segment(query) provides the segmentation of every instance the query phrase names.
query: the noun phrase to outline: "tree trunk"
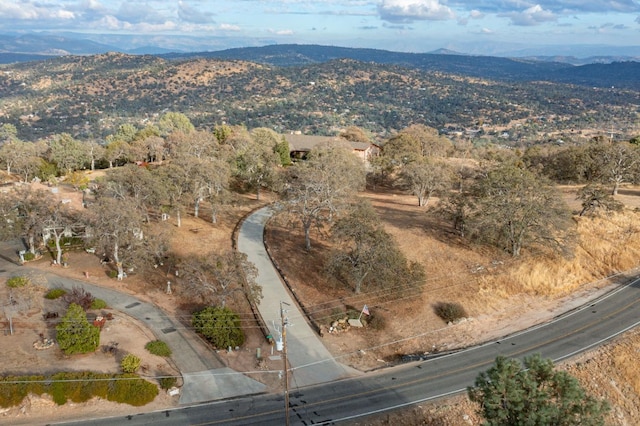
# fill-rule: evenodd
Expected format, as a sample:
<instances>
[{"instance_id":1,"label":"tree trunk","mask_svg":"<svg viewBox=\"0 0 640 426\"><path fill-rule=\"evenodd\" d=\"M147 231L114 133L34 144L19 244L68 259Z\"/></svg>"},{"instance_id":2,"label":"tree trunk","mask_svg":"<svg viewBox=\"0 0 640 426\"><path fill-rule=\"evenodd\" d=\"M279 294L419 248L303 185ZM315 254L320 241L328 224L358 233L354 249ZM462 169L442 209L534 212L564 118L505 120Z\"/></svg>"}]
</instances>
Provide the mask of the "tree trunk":
<instances>
[{"instance_id":1,"label":"tree trunk","mask_svg":"<svg viewBox=\"0 0 640 426\"><path fill-rule=\"evenodd\" d=\"M612 193L613 197L614 196L618 195L619 185L620 187L620 183L617 179L615 182L614 180L614 187Z\"/></svg>"},{"instance_id":2,"label":"tree trunk","mask_svg":"<svg viewBox=\"0 0 640 426\"><path fill-rule=\"evenodd\" d=\"M176 210L177 222L177 227L181 227L181 214L179 206Z\"/></svg>"},{"instance_id":3,"label":"tree trunk","mask_svg":"<svg viewBox=\"0 0 640 426\"><path fill-rule=\"evenodd\" d=\"M35 255L35 239L33 235L30 235L28 239L28 248L31 253Z\"/></svg>"},{"instance_id":4,"label":"tree trunk","mask_svg":"<svg viewBox=\"0 0 640 426\"><path fill-rule=\"evenodd\" d=\"M201 199L199 198L198 197L195 201L194 210L194 217L198 218L199 216L199 211Z\"/></svg>"},{"instance_id":5,"label":"tree trunk","mask_svg":"<svg viewBox=\"0 0 640 426\"><path fill-rule=\"evenodd\" d=\"M62 250L60 244L60 242L62 235L57 235L57 233L54 233L54 237L56 249L56 261L58 265L62 265Z\"/></svg>"},{"instance_id":6,"label":"tree trunk","mask_svg":"<svg viewBox=\"0 0 640 426\"><path fill-rule=\"evenodd\" d=\"M305 246L306 251L310 251L311 250L310 233L310 229L311 223L304 223Z\"/></svg>"},{"instance_id":7,"label":"tree trunk","mask_svg":"<svg viewBox=\"0 0 640 426\"><path fill-rule=\"evenodd\" d=\"M117 269L117 276L118 280L122 280L124 277L124 270L123 265L119 258L119 245L116 241L114 244L113 258Z\"/></svg>"},{"instance_id":8,"label":"tree trunk","mask_svg":"<svg viewBox=\"0 0 640 426\"><path fill-rule=\"evenodd\" d=\"M93 157L91 160L91 171L95 171L95 160Z\"/></svg>"},{"instance_id":9,"label":"tree trunk","mask_svg":"<svg viewBox=\"0 0 640 426\"><path fill-rule=\"evenodd\" d=\"M260 201L260 187L258 184L256 192L256 200Z\"/></svg>"}]
</instances>

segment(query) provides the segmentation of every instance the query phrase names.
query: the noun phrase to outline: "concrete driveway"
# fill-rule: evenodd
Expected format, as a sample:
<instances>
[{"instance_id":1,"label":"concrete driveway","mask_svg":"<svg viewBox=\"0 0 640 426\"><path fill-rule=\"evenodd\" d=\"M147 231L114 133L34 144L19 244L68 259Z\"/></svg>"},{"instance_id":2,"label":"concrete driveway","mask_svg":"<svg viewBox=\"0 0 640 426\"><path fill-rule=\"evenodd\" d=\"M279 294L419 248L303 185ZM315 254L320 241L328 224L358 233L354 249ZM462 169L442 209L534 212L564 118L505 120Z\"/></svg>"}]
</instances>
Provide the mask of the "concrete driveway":
<instances>
[{"instance_id":1,"label":"concrete driveway","mask_svg":"<svg viewBox=\"0 0 640 426\"><path fill-rule=\"evenodd\" d=\"M272 263L266 250L263 239L265 223L273 214L272 208L268 206L256 211L246 218L241 226L238 237L238 251L246 254L248 258L258 269L257 283L262 286L263 298L258 307L259 311L270 330L272 336L280 336L281 321L280 308L282 301L286 309L290 324L287 328L286 338L287 346L287 356L292 373L291 383L300 387L337 380L343 378L361 374L356 370L337 362L323 344L320 338L306 322L305 317L297 304L290 295L278 272Z\"/></svg>"}]
</instances>

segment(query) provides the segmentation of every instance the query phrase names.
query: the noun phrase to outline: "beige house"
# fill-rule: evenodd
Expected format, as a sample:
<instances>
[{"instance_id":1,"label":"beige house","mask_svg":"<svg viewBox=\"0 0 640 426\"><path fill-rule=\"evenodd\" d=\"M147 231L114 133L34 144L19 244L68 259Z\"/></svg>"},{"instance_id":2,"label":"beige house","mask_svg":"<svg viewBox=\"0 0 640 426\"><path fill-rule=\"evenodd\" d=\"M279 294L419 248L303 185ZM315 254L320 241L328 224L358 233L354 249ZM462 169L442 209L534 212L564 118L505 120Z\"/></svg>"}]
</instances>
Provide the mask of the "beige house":
<instances>
[{"instance_id":1,"label":"beige house","mask_svg":"<svg viewBox=\"0 0 640 426\"><path fill-rule=\"evenodd\" d=\"M380 154L380 149L376 144L365 142L352 142L337 136L322 136L298 134L293 134L285 134L283 135L289 146L290 155L293 160L305 158L308 152L318 145L329 143L338 143L350 145L354 154L358 156L366 165L371 158Z\"/></svg>"}]
</instances>

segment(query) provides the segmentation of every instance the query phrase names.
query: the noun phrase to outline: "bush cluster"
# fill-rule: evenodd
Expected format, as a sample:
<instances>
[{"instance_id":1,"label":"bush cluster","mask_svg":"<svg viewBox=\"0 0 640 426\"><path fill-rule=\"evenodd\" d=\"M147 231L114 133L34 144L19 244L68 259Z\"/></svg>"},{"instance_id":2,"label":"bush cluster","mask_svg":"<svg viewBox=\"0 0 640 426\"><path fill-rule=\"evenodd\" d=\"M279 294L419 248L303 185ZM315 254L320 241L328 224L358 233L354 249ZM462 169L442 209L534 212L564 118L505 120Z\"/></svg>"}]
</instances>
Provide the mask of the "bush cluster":
<instances>
[{"instance_id":1,"label":"bush cluster","mask_svg":"<svg viewBox=\"0 0 640 426\"><path fill-rule=\"evenodd\" d=\"M172 354L171 350L165 342L158 340L153 341L149 342L145 345L145 349L152 354L157 356L168 357Z\"/></svg>"},{"instance_id":2,"label":"bush cluster","mask_svg":"<svg viewBox=\"0 0 640 426\"><path fill-rule=\"evenodd\" d=\"M206 307L192 315L192 324L196 332L203 336L217 348L223 348L241 346L244 342L245 337L241 327L240 317L235 313L226 307Z\"/></svg>"},{"instance_id":3,"label":"bush cluster","mask_svg":"<svg viewBox=\"0 0 640 426\"><path fill-rule=\"evenodd\" d=\"M163 377L159 379L159 383L160 387L164 390L168 390L175 386L177 382L177 378L175 377Z\"/></svg>"},{"instance_id":4,"label":"bush cluster","mask_svg":"<svg viewBox=\"0 0 640 426\"><path fill-rule=\"evenodd\" d=\"M92 304L95 299L92 294L80 286L73 286L71 290L64 295L64 301L69 304L75 304L80 306L85 311L91 308Z\"/></svg>"},{"instance_id":5,"label":"bush cluster","mask_svg":"<svg viewBox=\"0 0 640 426\"><path fill-rule=\"evenodd\" d=\"M464 308L460 303L450 302L440 302L435 305L434 309L436 314L447 323L452 322L467 317L467 314Z\"/></svg>"},{"instance_id":6,"label":"bush cluster","mask_svg":"<svg viewBox=\"0 0 640 426\"><path fill-rule=\"evenodd\" d=\"M57 299L65 295L68 292L63 288L58 287L56 288L50 289L44 296L46 299L53 300Z\"/></svg>"},{"instance_id":7,"label":"bush cluster","mask_svg":"<svg viewBox=\"0 0 640 426\"><path fill-rule=\"evenodd\" d=\"M23 257L25 261L31 261L35 259L36 257L36 255L35 254L30 252L26 252Z\"/></svg>"},{"instance_id":8,"label":"bush cluster","mask_svg":"<svg viewBox=\"0 0 640 426\"><path fill-rule=\"evenodd\" d=\"M367 323L369 327L373 329L373 330L380 331L384 330L387 326L386 320L384 316L383 317L380 313L376 313L365 321L367 322Z\"/></svg>"},{"instance_id":9,"label":"bush cluster","mask_svg":"<svg viewBox=\"0 0 640 426\"><path fill-rule=\"evenodd\" d=\"M141 359L137 356L133 354L126 354L123 358L120 364L121 368L124 373L135 373L140 367L141 363Z\"/></svg>"},{"instance_id":10,"label":"bush cluster","mask_svg":"<svg viewBox=\"0 0 640 426\"><path fill-rule=\"evenodd\" d=\"M95 310L103 309L107 307L107 303L104 300L96 298L91 302L90 309Z\"/></svg>"},{"instance_id":11,"label":"bush cluster","mask_svg":"<svg viewBox=\"0 0 640 426\"><path fill-rule=\"evenodd\" d=\"M158 394L158 387L134 374L110 374L86 372L62 372L47 376L12 376L0 377L0 407L6 408L19 405L28 394L41 395L45 393L51 395L56 404L63 405L69 400L78 403L87 401L95 396L112 401L137 406L145 405L153 400Z\"/></svg>"},{"instance_id":12,"label":"bush cluster","mask_svg":"<svg viewBox=\"0 0 640 426\"><path fill-rule=\"evenodd\" d=\"M28 277L24 276L16 276L8 279L6 283L8 287L13 288L23 287L28 284L30 283L30 281Z\"/></svg>"}]
</instances>

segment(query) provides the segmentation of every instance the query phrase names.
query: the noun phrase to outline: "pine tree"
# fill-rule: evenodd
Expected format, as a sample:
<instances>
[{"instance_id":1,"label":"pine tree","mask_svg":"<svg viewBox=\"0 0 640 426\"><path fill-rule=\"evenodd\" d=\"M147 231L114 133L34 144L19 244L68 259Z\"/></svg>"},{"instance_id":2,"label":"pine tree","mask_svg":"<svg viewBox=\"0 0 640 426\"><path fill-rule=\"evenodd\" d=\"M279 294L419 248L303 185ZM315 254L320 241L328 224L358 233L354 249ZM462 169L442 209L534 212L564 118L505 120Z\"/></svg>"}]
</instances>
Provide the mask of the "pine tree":
<instances>
[{"instance_id":1,"label":"pine tree","mask_svg":"<svg viewBox=\"0 0 640 426\"><path fill-rule=\"evenodd\" d=\"M588 396L576 378L564 371L555 371L552 360L542 359L538 354L524 359L524 364L501 356L496 359L495 365L485 372L480 373L475 382L475 386L468 389L469 398L480 405L480 414L484 417L486 426L517 426L521 425L534 426L569 426L573 425L590 426L604 425L604 417L609 409L607 402Z\"/></svg>"},{"instance_id":2,"label":"pine tree","mask_svg":"<svg viewBox=\"0 0 640 426\"><path fill-rule=\"evenodd\" d=\"M99 347L100 333L100 329L89 323L82 307L74 303L72 303L56 328L58 344L60 348L66 355L70 355L78 353L85 353L94 351Z\"/></svg>"}]
</instances>

